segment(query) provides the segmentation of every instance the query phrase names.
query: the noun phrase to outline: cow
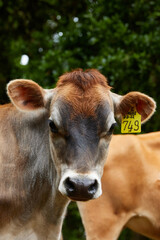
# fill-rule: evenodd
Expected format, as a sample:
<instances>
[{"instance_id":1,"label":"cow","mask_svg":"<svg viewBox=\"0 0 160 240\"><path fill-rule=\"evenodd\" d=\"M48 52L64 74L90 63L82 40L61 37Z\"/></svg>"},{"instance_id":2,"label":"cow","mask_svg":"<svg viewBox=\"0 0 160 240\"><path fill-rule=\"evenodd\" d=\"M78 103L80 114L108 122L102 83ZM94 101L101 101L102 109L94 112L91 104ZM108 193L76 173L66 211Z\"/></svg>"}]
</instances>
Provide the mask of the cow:
<instances>
[{"instance_id":1,"label":"cow","mask_svg":"<svg viewBox=\"0 0 160 240\"><path fill-rule=\"evenodd\" d=\"M111 142L107 161L104 167L104 173L102 179L102 184L103 194L99 199L86 203L78 203L79 209L80 210L87 236L87 240L117 240L123 228L127 227L138 233L155 240L160 240L160 132L153 132L153 133L134 135L114 135Z\"/></svg>"},{"instance_id":2,"label":"cow","mask_svg":"<svg viewBox=\"0 0 160 240\"><path fill-rule=\"evenodd\" d=\"M112 93L105 77L98 71L94 69L86 70L78 69L61 75L54 89L44 89L35 82L31 80L18 79L10 81L7 87L7 93L12 103L0 106L0 222L0 240L59 240L61 236L61 229L67 206L71 200L76 201L86 201L97 198L102 194L101 183L101 178L113 130L116 124L115 117L124 115L134 103L141 115L143 122L149 119L154 112L155 108L155 103L153 99L146 95L139 92L131 92L123 96Z\"/></svg>"}]
</instances>

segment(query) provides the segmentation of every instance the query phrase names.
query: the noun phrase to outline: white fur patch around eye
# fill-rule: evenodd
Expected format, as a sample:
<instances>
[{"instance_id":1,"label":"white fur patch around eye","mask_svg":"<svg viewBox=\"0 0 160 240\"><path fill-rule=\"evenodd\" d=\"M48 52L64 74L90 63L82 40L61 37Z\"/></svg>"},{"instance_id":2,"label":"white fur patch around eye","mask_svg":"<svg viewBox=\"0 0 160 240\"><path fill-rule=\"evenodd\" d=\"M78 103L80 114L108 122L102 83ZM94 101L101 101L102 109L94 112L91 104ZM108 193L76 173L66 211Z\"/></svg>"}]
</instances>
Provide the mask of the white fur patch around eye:
<instances>
[{"instance_id":1,"label":"white fur patch around eye","mask_svg":"<svg viewBox=\"0 0 160 240\"><path fill-rule=\"evenodd\" d=\"M106 123L107 125L107 130L109 130L111 128L112 124L116 123L114 116L114 113L111 111L108 116L107 119Z\"/></svg>"},{"instance_id":2,"label":"white fur patch around eye","mask_svg":"<svg viewBox=\"0 0 160 240\"><path fill-rule=\"evenodd\" d=\"M57 127L61 125L61 123L62 119L59 111L58 105L56 102L53 107L51 109L51 115L49 119L50 119L54 122Z\"/></svg>"}]
</instances>

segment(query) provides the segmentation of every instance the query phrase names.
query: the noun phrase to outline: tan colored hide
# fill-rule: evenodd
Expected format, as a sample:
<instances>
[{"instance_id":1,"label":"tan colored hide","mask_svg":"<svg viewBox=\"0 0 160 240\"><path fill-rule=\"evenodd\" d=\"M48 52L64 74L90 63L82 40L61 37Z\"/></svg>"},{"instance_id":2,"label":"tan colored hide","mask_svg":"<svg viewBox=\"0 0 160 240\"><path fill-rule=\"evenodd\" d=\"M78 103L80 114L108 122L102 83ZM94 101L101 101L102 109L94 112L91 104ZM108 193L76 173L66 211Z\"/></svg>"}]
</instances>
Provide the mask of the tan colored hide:
<instances>
[{"instance_id":1,"label":"tan colored hide","mask_svg":"<svg viewBox=\"0 0 160 240\"><path fill-rule=\"evenodd\" d=\"M110 145L108 158L104 168L104 173L102 179L103 193L101 197L93 201L85 203L78 203L83 222L86 232L87 240L116 240L124 227L128 227L133 230L141 234L157 240L160 240L160 132L156 132L137 136L133 135L114 135Z\"/></svg>"}]
</instances>

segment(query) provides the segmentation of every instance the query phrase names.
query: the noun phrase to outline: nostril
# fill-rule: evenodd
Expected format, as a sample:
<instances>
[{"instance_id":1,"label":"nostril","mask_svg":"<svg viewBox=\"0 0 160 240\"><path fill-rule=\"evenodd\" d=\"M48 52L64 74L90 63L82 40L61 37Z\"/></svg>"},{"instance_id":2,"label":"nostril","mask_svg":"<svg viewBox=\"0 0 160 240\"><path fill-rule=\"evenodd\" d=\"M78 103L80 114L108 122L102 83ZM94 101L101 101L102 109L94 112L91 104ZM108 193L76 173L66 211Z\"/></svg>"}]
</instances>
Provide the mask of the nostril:
<instances>
[{"instance_id":1,"label":"nostril","mask_svg":"<svg viewBox=\"0 0 160 240\"><path fill-rule=\"evenodd\" d=\"M93 180L95 181L91 184L90 185L88 188L88 193L94 195L96 192L98 188L98 184L97 180Z\"/></svg>"},{"instance_id":2,"label":"nostril","mask_svg":"<svg viewBox=\"0 0 160 240\"><path fill-rule=\"evenodd\" d=\"M74 192L75 190L75 185L73 181L68 177L65 181L64 184L68 192Z\"/></svg>"},{"instance_id":3,"label":"nostril","mask_svg":"<svg viewBox=\"0 0 160 240\"><path fill-rule=\"evenodd\" d=\"M67 176L65 180L63 181L63 185L65 189L65 195L66 195L71 199L77 201L86 201L94 198L97 191L98 191L99 185L98 180L96 179L92 179L88 177L78 176L80 177L73 177Z\"/></svg>"}]
</instances>

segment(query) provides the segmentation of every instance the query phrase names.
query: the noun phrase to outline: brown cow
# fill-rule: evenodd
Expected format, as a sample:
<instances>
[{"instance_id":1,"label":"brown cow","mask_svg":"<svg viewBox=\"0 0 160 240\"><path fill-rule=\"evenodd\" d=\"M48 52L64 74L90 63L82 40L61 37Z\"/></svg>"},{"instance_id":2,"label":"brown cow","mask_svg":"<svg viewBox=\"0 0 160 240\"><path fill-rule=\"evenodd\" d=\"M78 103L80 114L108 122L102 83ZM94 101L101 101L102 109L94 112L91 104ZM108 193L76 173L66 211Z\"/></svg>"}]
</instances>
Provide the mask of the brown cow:
<instances>
[{"instance_id":1,"label":"brown cow","mask_svg":"<svg viewBox=\"0 0 160 240\"><path fill-rule=\"evenodd\" d=\"M115 124L114 114L120 116L128 111L133 103L136 105L137 109L142 116L142 121L146 121L153 113L155 109L155 103L151 98L138 92L132 92L124 96L121 96L111 93L105 77L96 70L88 70L84 72L80 69L61 76L55 89L50 90L46 90L42 88L36 83L30 80L13 80L8 85L8 94L12 103L0 107L0 221L0 240L11 240L15 239L20 240L55 240L60 239L61 228L66 208L70 200L85 201L99 197L101 194L101 177L105 160L107 155L108 147Z\"/></svg>"},{"instance_id":2,"label":"brown cow","mask_svg":"<svg viewBox=\"0 0 160 240\"><path fill-rule=\"evenodd\" d=\"M152 238L150 239L160 240L160 132L153 133L138 135L117 135L113 136L110 146L108 157L104 169L104 173L102 179L102 184L103 194L99 199L86 203L78 203L83 221L86 230L87 240L116 240L125 226L143 235Z\"/></svg>"}]
</instances>

